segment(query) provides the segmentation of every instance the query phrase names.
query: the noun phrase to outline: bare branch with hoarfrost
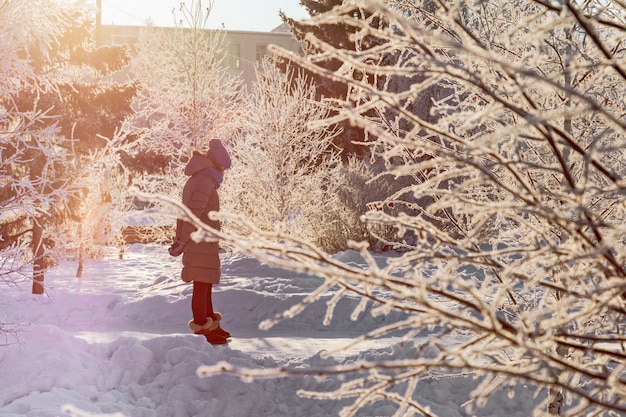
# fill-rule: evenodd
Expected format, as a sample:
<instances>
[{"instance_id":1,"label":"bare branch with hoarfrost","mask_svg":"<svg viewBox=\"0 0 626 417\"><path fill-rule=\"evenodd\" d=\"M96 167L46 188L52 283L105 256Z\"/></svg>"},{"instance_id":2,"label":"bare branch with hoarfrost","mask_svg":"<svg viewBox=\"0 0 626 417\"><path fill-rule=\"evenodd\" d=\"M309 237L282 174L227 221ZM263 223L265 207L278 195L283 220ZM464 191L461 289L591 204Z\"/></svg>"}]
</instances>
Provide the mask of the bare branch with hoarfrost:
<instances>
[{"instance_id":1,"label":"bare branch with hoarfrost","mask_svg":"<svg viewBox=\"0 0 626 417\"><path fill-rule=\"evenodd\" d=\"M399 254L380 267L357 270L328 258L307 243L282 234L270 237L254 229L249 237L219 237L273 265L311 272L325 278L324 284L280 317L285 319L301 312L334 285L338 294L356 295L372 305L367 313L396 310L408 313L407 321L385 324L373 337L399 330L408 340L421 333L424 349L437 354L391 363L361 363L350 369L317 369L310 372L341 373L346 379L342 387L329 393L302 393L327 399L356 398L343 414L354 415L370 403L382 401L396 404L398 412L425 414L426 406L413 400L416 381L430 378L433 371L448 374L469 372L481 381L467 412L484 405L503 379L508 386L526 382L537 389L536 414L583 415L626 412L626 394L624 314L626 310L625 232L626 83L624 78L626 10L621 2L556 4L522 0L503 2L348 2L311 20L310 25L340 24L349 26L356 49L334 47L311 35L306 39L322 52L306 58L275 49L285 57L312 72L345 83L350 93L335 109L338 114L329 123L344 119L363 129L375 156L388 163L387 175L412 180L405 188L371 204L372 210L363 218L369 225L393 225L404 240ZM224 370L253 379L256 371L231 367ZM333 57L344 64L334 72L320 64ZM464 340L458 347L441 343L451 333ZM297 371L282 368L273 375L284 376ZM333 320L333 299L324 320ZM405 213L391 211L406 206Z\"/></svg>"}]
</instances>

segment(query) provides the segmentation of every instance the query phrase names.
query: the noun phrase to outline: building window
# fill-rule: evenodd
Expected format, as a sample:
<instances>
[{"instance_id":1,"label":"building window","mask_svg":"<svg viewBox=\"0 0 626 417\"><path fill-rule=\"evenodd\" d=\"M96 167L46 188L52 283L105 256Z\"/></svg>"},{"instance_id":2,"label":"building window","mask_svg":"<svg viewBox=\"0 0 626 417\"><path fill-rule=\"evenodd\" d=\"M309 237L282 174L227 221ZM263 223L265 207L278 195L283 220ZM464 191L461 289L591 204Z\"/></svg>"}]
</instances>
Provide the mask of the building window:
<instances>
[{"instance_id":1,"label":"building window","mask_svg":"<svg viewBox=\"0 0 626 417\"><path fill-rule=\"evenodd\" d=\"M263 57L267 54L267 45L263 44L257 44L256 47L256 62L257 64L262 62L263 61Z\"/></svg>"},{"instance_id":2,"label":"building window","mask_svg":"<svg viewBox=\"0 0 626 417\"><path fill-rule=\"evenodd\" d=\"M238 44L232 44L229 46L228 59L230 67L230 68L235 69L241 69L240 44L236 43Z\"/></svg>"}]
</instances>

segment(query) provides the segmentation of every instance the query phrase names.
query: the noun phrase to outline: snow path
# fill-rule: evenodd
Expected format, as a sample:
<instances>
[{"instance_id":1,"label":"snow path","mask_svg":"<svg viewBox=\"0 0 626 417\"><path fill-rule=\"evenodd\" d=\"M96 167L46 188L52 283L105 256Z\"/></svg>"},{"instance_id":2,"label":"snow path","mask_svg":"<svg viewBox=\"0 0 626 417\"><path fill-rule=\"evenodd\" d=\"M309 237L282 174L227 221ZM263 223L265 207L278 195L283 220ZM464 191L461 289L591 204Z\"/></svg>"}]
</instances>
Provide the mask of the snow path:
<instances>
[{"instance_id":1,"label":"snow path","mask_svg":"<svg viewBox=\"0 0 626 417\"><path fill-rule=\"evenodd\" d=\"M96 416L101 414L130 417L278 417L323 417L336 415L351 400L323 401L298 396L300 390L325 391L339 389L342 379L330 376L306 375L248 381L226 374L205 378L198 377L197 369L224 361L246 369L290 368L312 370L331 367L361 359L377 361L414 358L422 341L419 337L403 345L395 335L366 342L326 357L321 353L336 350L383 324L403 319L396 312L384 317L374 317L366 311L355 322L347 318L359 301L346 296L336 307L334 316L327 327L322 324L330 296L310 305L298 316L280 322L268 330L260 330L258 325L301 300L319 285L321 279L271 268L253 259L229 254L223 256L223 280L214 292L215 308L224 315L223 327L233 334L232 342L223 346L213 346L189 331L191 286L180 281L180 259L166 256L166 247L132 246L121 261L115 252L101 260L87 262L82 278L75 278L76 264L68 261L46 272L46 296L31 296L29 282L22 283L19 288L0 291L0 322L20 326L19 342L0 347L0 417L62 417L67 404ZM471 393L478 382L470 375L435 375L420 382L414 397L443 417L527 417L536 401L531 390L522 385L515 386L516 396L510 399L508 390L496 393L486 406L477 410L469 410ZM396 407L382 400L366 407L358 417L393 415ZM359 253L347 252L335 256L346 262L358 262ZM461 340L447 340L443 343L457 343Z\"/></svg>"},{"instance_id":2,"label":"snow path","mask_svg":"<svg viewBox=\"0 0 626 417\"><path fill-rule=\"evenodd\" d=\"M322 352L351 344L354 338L346 337L320 337L276 336L262 337L251 333L247 335L234 335L226 347L235 351L240 351L258 359L270 355L281 362L295 358L309 358ZM109 344L121 338L134 338L140 341L144 341L161 337L188 337L189 333L178 333L162 334L128 331L110 333L82 331L76 334L77 337L90 343ZM345 359L351 356L357 355L361 352L372 349L383 349L399 342L400 338L383 338L372 341L368 341L366 345L360 344L331 355L335 359Z\"/></svg>"}]
</instances>

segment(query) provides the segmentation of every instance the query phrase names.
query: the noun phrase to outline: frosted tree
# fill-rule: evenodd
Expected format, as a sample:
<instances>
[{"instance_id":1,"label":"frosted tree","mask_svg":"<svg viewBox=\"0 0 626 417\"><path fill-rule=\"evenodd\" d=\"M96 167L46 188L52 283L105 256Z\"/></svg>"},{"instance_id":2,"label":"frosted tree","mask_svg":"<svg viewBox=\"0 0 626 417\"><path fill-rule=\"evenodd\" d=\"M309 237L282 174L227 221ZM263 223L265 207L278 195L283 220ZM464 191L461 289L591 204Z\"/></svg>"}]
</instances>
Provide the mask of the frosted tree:
<instances>
[{"instance_id":1,"label":"frosted tree","mask_svg":"<svg viewBox=\"0 0 626 417\"><path fill-rule=\"evenodd\" d=\"M33 265L45 266L43 247L36 239L37 222L66 197L67 190L56 185L46 169L64 163L64 152L55 146L58 129L52 109L33 99L27 109L19 105L19 97L26 90L35 92L40 95L56 90L55 81L46 73L42 73L38 65L50 63L48 51L59 35L57 24L64 11L50 1L19 2L11 1L0 1L0 77L2 81L0 85L0 281L12 288L24 280L33 279ZM19 325L0 322L0 335L5 336L5 343L18 339Z\"/></svg>"},{"instance_id":2,"label":"frosted tree","mask_svg":"<svg viewBox=\"0 0 626 417\"><path fill-rule=\"evenodd\" d=\"M141 34L138 56L133 60L132 72L141 85L141 90L135 104L138 110L136 118L137 126L148 128L150 146L167 153L183 145L177 153L188 154L193 149L202 149L208 142L208 136L220 137L230 134L230 125L237 115L240 80L230 75L225 61L226 55L225 33L221 29L209 30L205 26L214 2L210 1L206 10L202 10L202 2L193 0L190 5L182 1L178 13L174 13L176 24L174 30L164 30L148 26Z\"/></svg>"},{"instance_id":3,"label":"frosted tree","mask_svg":"<svg viewBox=\"0 0 626 417\"><path fill-rule=\"evenodd\" d=\"M240 109L241 79L228 73L225 37L223 29L207 29L206 24L214 1L205 2L205 9L201 0L181 3L180 7L173 11L175 26L174 30L164 30L148 26L141 34L137 54L131 64L131 71L141 87L133 106L136 111L135 115L128 120L120 137L120 144L126 147L129 158L127 166L140 174L134 176L134 183L145 191L175 195L179 194L185 179L181 172L193 150L205 151L211 138L219 138L228 143L239 121Z\"/></svg>"},{"instance_id":4,"label":"frosted tree","mask_svg":"<svg viewBox=\"0 0 626 417\"><path fill-rule=\"evenodd\" d=\"M266 231L283 231L288 234L312 241L321 246L332 246L337 244L335 237L346 233L341 231L344 225L340 220L341 213L348 210L338 198L338 191L345 186L343 166L338 152L332 150L332 142L338 132L323 126L313 124L327 118L329 110L328 106L315 100L315 88L305 77L296 77L293 82L266 60L257 70L257 80L243 110L241 120L245 121L235 139L231 152L234 162L224 186L224 209L236 213L242 213L259 228Z\"/></svg>"},{"instance_id":5,"label":"frosted tree","mask_svg":"<svg viewBox=\"0 0 626 417\"><path fill-rule=\"evenodd\" d=\"M66 150L61 147L63 139L58 137L57 115L50 104L40 99L45 95L58 93L56 74L51 69L63 25L68 23L67 18L71 11L54 2L41 0L31 3L4 1L0 2L0 28L2 64L0 70L3 81L0 85L0 192L2 203L0 210L0 238L2 253L2 279L9 284L14 280L28 277L27 267L33 266L33 279L42 278L46 263L43 241L43 222L60 202L66 200L71 189L55 178L54 171L65 165ZM33 290L40 288L34 284Z\"/></svg>"},{"instance_id":6,"label":"frosted tree","mask_svg":"<svg viewBox=\"0 0 626 417\"><path fill-rule=\"evenodd\" d=\"M8 2L3 4L2 17L8 20L4 31L7 62L7 87L13 89L2 96L3 111L6 117L2 160L3 198L8 215L2 223L5 249L14 248L7 258L15 265L33 265L33 293L43 294L44 271L53 258L69 254L83 258L96 230L85 228L90 219L86 203L99 204L88 191L93 183L88 180L102 174L100 157L109 151L101 151L109 145L106 138L112 136L117 122L130 110L128 105L135 88L131 85L119 85L103 80L104 76L120 68L127 62L125 49L115 47L95 49L88 7L83 3L60 3L53 1L40 1L29 6ZM21 57L27 64L21 68L12 65L12 56ZM20 249L29 246L33 256L26 256Z\"/></svg>"},{"instance_id":7,"label":"frosted tree","mask_svg":"<svg viewBox=\"0 0 626 417\"><path fill-rule=\"evenodd\" d=\"M389 176L413 180L407 187L371 204L365 223L393 226L401 236L413 236L402 244L403 252L379 266L364 243L352 243L370 265L366 271L334 260L313 245L284 233L269 233L256 228L243 217L223 212L220 217L249 228L249 234L218 233L229 245L282 267L311 272L325 278L324 284L294 307L265 323L266 327L299 313L332 288L337 295L329 303L326 321L341 319L333 316L334 308L343 295L352 294L362 300L351 316L356 321L361 314L384 315L391 311L406 312L406 319L387 323L362 338L369 339L400 332L406 343L421 334L416 357L382 362L361 361L330 369L244 369L226 363L199 369L201 376L228 371L248 378L286 376L303 372L341 377L340 388L327 392L306 391L299 394L322 399L353 399L341 415L376 414L377 407L393 404L397 415L438 415L420 399L419 387L431 378L468 374L478 381L467 410L472 415L499 389L513 395L523 383L531 387L537 397L535 415L614 415L626 413L624 312L626 305L624 257L626 229L625 172L626 10L621 2L548 2L527 0L470 2L361 1L344 4L309 21L309 25L344 24L353 27L355 48L337 48L312 35L307 38L321 52L303 58L285 51L279 53L311 71L344 83L350 93L328 124L346 120L364 130L375 158L386 160ZM315 65L331 57L344 63L334 71ZM374 44L360 41L373 38L381 40ZM460 345L445 343L452 336ZM217 233L204 228L207 237ZM355 4L365 12L355 14Z\"/></svg>"},{"instance_id":8,"label":"frosted tree","mask_svg":"<svg viewBox=\"0 0 626 417\"><path fill-rule=\"evenodd\" d=\"M30 46L27 52L36 77L49 80L49 87L45 89L25 83L19 91L10 101L14 112L23 113L29 111L33 106L49 110L47 120L40 120L40 128L50 125L54 134L44 139L31 137L28 153L31 161L15 161L5 167L15 183L19 182L24 171L37 185L33 188L43 195L51 194L51 204L33 206L41 210L35 217L24 217L30 223L33 252L33 293L44 293L44 272L48 259L69 255L79 258L79 276L84 255L94 254L94 237L106 223L106 215L100 212L99 221L93 222L91 207L101 207L101 199L91 192L94 179L102 175L100 158L111 151L102 151L111 144L106 138L112 137L119 122L130 112L129 103L134 91L133 84L120 85L107 80L106 76L124 66L128 61L125 49L120 47L94 47L90 11L84 3L60 4L55 1L41 5L40 12L51 16L51 38L48 43ZM36 21L25 26L29 28L40 23Z\"/></svg>"},{"instance_id":9,"label":"frosted tree","mask_svg":"<svg viewBox=\"0 0 626 417\"><path fill-rule=\"evenodd\" d=\"M99 257L105 246L115 242L118 216L113 204L115 189L123 172L118 167L122 151L113 140L125 118L133 112L130 106L136 90L135 84L131 82L122 84L110 81L109 75L127 66L129 58L126 47L114 46L93 47L93 32L89 30L84 32L78 51L70 53L70 63L61 67L61 71L66 71L72 74L71 78L59 85L60 95L55 101L55 108L59 116L60 136L67 138L70 142L64 174L74 189L71 200L60 209L54 220L55 247L60 256L78 259L77 277L81 276L85 259ZM75 30L70 32L72 38L77 38Z\"/></svg>"}]
</instances>

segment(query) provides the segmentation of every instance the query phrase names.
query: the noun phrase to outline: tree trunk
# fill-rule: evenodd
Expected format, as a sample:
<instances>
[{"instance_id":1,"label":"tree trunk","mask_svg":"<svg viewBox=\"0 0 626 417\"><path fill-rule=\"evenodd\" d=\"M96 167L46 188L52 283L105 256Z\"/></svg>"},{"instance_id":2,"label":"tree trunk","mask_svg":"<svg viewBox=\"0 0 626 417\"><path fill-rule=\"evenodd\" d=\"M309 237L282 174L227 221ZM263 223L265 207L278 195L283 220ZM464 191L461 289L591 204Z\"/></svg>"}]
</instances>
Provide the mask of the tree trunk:
<instances>
[{"instance_id":1,"label":"tree trunk","mask_svg":"<svg viewBox=\"0 0 626 417\"><path fill-rule=\"evenodd\" d=\"M32 294L44 294L44 276L45 266L43 236L43 222L41 217L34 217L32 220L32 241L33 263L33 275ZM42 152L38 152L30 169L29 179L35 184L37 184L38 192L43 195L44 190L44 186L41 180L46 162L46 157Z\"/></svg>"},{"instance_id":2,"label":"tree trunk","mask_svg":"<svg viewBox=\"0 0 626 417\"><path fill-rule=\"evenodd\" d=\"M43 229L38 219L33 219L32 236L33 266L33 275L32 294L44 294L44 280L45 262L44 257L43 234Z\"/></svg>"},{"instance_id":3,"label":"tree trunk","mask_svg":"<svg viewBox=\"0 0 626 417\"><path fill-rule=\"evenodd\" d=\"M548 414L553 415L560 416L562 411L563 403L563 396L561 390L553 390L551 387L549 391L549 396L550 400L548 406Z\"/></svg>"},{"instance_id":4,"label":"tree trunk","mask_svg":"<svg viewBox=\"0 0 626 417\"><path fill-rule=\"evenodd\" d=\"M83 229L82 224L83 226L82 220L79 224L79 238L80 240L78 258L78 266L77 270L76 275L77 278L81 278L82 276L84 261L84 254L83 233Z\"/></svg>"},{"instance_id":5,"label":"tree trunk","mask_svg":"<svg viewBox=\"0 0 626 417\"><path fill-rule=\"evenodd\" d=\"M548 415L561 415L564 402L563 394L560 389L553 389L552 386L549 390L549 394ZM569 42L572 40L571 29L565 29L565 36L568 42L565 53L565 57L563 62L567 63L571 61L574 54L571 46ZM564 131L571 137L573 133L571 117L569 110L565 115L563 122ZM562 151L562 157L568 170L572 168L570 164L570 157L571 149L568 145L564 145ZM572 75L569 68L563 66L564 80L564 86L568 88L572 87ZM571 94L565 93L566 102L565 109L571 109L573 105ZM568 350L559 346L556 353L560 355L564 358L567 358ZM558 303L563 295L557 292L555 297ZM567 235L561 236L561 245L567 239ZM566 181L564 177L563 184Z\"/></svg>"}]
</instances>

